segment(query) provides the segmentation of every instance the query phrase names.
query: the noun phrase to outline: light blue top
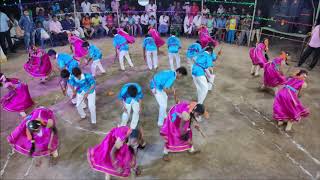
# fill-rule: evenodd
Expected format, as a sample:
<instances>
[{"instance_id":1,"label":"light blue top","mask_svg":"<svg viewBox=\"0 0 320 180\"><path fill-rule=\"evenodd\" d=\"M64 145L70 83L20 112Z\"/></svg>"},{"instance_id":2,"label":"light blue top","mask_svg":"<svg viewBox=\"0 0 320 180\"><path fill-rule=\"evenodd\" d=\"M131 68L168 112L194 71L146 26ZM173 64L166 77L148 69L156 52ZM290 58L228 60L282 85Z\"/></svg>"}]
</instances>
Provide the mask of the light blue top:
<instances>
[{"instance_id":1,"label":"light blue top","mask_svg":"<svg viewBox=\"0 0 320 180\"><path fill-rule=\"evenodd\" d=\"M114 37L113 42L113 46L121 51L127 51L129 50L129 46L127 40L125 39L126 38L118 34L117 33Z\"/></svg>"},{"instance_id":2,"label":"light blue top","mask_svg":"<svg viewBox=\"0 0 320 180\"><path fill-rule=\"evenodd\" d=\"M152 37L148 37L144 39L143 44L143 48L147 49L145 50L148 51L153 51L157 50L157 47L155 42L153 38Z\"/></svg>"},{"instance_id":3,"label":"light blue top","mask_svg":"<svg viewBox=\"0 0 320 180\"><path fill-rule=\"evenodd\" d=\"M125 101L126 104L130 104L132 100L134 100L138 102L143 98L143 96L142 89L140 85L136 83L128 83L124 85L121 89L119 94L118 95L118 99L121 100ZM131 85L135 86L137 89L137 93L136 97L131 97L127 92L129 86L131 86Z\"/></svg>"},{"instance_id":4,"label":"light blue top","mask_svg":"<svg viewBox=\"0 0 320 180\"><path fill-rule=\"evenodd\" d=\"M86 74L81 74L81 76L80 80L75 77L76 76L71 76L70 81L69 79L69 84L77 89L77 93L79 94L83 92L87 92L91 87L92 85L96 86L96 82L94 78L91 74L85 73ZM89 94L93 93L95 90L95 86L94 89L89 92Z\"/></svg>"},{"instance_id":5,"label":"light blue top","mask_svg":"<svg viewBox=\"0 0 320 180\"><path fill-rule=\"evenodd\" d=\"M161 71L154 75L153 79L150 82L150 88L152 89L156 88L156 89L161 91L165 88L166 89L168 89L172 87L176 79L176 72L171 70L163 70L165 71Z\"/></svg>"},{"instance_id":6,"label":"light blue top","mask_svg":"<svg viewBox=\"0 0 320 180\"><path fill-rule=\"evenodd\" d=\"M217 54L214 52L211 54L212 62L215 62L217 58ZM214 64L213 65L214 67Z\"/></svg>"},{"instance_id":7,"label":"light blue top","mask_svg":"<svg viewBox=\"0 0 320 180\"><path fill-rule=\"evenodd\" d=\"M194 43L192 44L188 47L186 55L188 59L189 58L190 59L195 57L200 53L202 52L202 48L200 44L198 43Z\"/></svg>"},{"instance_id":8,"label":"light blue top","mask_svg":"<svg viewBox=\"0 0 320 180\"><path fill-rule=\"evenodd\" d=\"M100 49L94 45L90 45L88 50L89 54L89 57L93 59L93 61L101 60L102 58L102 54Z\"/></svg>"},{"instance_id":9,"label":"light blue top","mask_svg":"<svg viewBox=\"0 0 320 180\"><path fill-rule=\"evenodd\" d=\"M66 53L59 53L57 56L57 63L60 69L67 69L71 75L72 73L72 69L76 67L79 67L79 65L77 61L73 59L74 58L70 55Z\"/></svg>"},{"instance_id":10,"label":"light blue top","mask_svg":"<svg viewBox=\"0 0 320 180\"><path fill-rule=\"evenodd\" d=\"M213 66L212 57L209 53L205 51L200 54L195 61L195 62L192 67L192 75L196 76L205 76L205 69L209 69L208 68Z\"/></svg>"},{"instance_id":11,"label":"light blue top","mask_svg":"<svg viewBox=\"0 0 320 180\"><path fill-rule=\"evenodd\" d=\"M176 36L172 36L167 39L167 44L169 53L178 53L178 52L181 47L181 43L179 39L179 38L176 37Z\"/></svg>"}]
</instances>

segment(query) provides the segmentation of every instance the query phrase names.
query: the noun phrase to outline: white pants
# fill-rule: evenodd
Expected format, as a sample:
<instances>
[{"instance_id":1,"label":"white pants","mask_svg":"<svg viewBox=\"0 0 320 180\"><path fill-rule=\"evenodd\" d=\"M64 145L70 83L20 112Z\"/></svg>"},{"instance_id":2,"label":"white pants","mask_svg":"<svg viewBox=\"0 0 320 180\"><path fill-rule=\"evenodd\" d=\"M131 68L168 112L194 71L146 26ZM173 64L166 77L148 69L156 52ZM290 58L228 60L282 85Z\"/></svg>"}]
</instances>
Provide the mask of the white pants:
<instances>
[{"instance_id":1,"label":"white pants","mask_svg":"<svg viewBox=\"0 0 320 180\"><path fill-rule=\"evenodd\" d=\"M152 91L155 97L157 102L158 102L159 108L158 125L160 128L163 124L164 120L166 116L167 105L168 97L165 91L161 90L162 91L155 89L152 90Z\"/></svg>"},{"instance_id":2,"label":"white pants","mask_svg":"<svg viewBox=\"0 0 320 180\"><path fill-rule=\"evenodd\" d=\"M260 75L259 74L260 66L258 65L252 65L251 71L251 75L252 74L256 76Z\"/></svg>"},{"instance_id":3,"label":"white pants","mask_svg":"<svg viewBox=\"0 0 320 180\"><path fill-rule=\"evenodd\" d=\"M131 112L131 108L133 112L130 127L132 129L136 129L136 128L138 124L139 119L139 115L140 105L138 101L132 100L130 104L128 104L124 102L125 111L123 112L122 116L121 120L122 119L120 126L126 126L129 119Z\"/></svg>"},{"instance_id":4,"label":"white pants","mask_svg":"<svg viewBox=\"0 0 320 180\"><path fill-rule=\"evenodd\" d=\"M93 93L89 94L87 98L88 100L88 104L91 116L91 122L92 124L96 124L96 108L95 104L96 98L96 92L94 91ZM85 118L86 117L86 113L84 111L85 106L86 108L85 100L83 100L84 96L85 93L83 91L81 94L77 93L77 102L76 106L79 114L81 118Z\"/></svg>"},{"instance_id":5,"label":"white pants","mask_svg":"<svg viewBox=\"0 0 320 180\"><path fill-rule=\"evenodd\" d=\"M126 58L128 62L128 63L131 67L135 67L134 66L129 55L129 52L127 51L120 51L119 54L119 58L120 66L121 70L125 70L124 63L124 58Z\"/></svg>"},{"instance_id":6,"label":"white pants","mask_svg":"<svg viewBox=\"0 0 320 180\"><path fill-rule=\"evenodd\" d=\"M206 74L207 79L208 83L208 90L211 91L213 87L214 84L215 74L211 74L209 70L208 70Z\"/></svg>"},{"instance_id":7,"label":"white pants","mask_svg":"<svg viewBox=\"0 0 320 180\"><path fill-rule=\"evenodd\" d=\"M192 32L192 26L187 27L189 26L184 26L184 33L187 34L191 34Z\"/></svg>"},{"instance_id":8,"label":"white pants","mask_svg":"<svg viewBox=\"0 0 320 180\"><path fill-rule=\"evenodd\" d=\"M146 51L146 58L148 67L150 70L155 69L158 67L158 59L157 50L153 51ZM152 58L151 56L152 54Z\"/></svg>"},{"instance_id":9,"label":"white pants","mask_svg":"<svg viewBox=\"0 0 320 180\"><path fill-rule=\"evenodd\" d=\"M197 90L198 102L198 103L203 104L204 101L207 95L209 88L207 80L205 76L192 76L193 78L193 80Z\"/></svg>"},{"instance_id":10,"label":"white pants","mask_svg":"<svg viewBox=\"0 0 320 180\"><path fill-rule=\"evenodd\" d=\"M174 71L178 68L180 67L180 57L179 53L168 53L170 66L171 70ZM174 59L175 57L177 68L174 68L173 58Z\"/></svg>"},{"instance_id":11,"label":"white pants","mask_svg":"<svg viewBox=\"0 0 320 180\"><path fill-rule=\"evenodd\" d=\"M66 94L71 100L72 104L76 104L77 102L77 98L72 99L73 95L73 91L71 87L68 85L67 86Z\"/></svg>"},{"instance_id":12,"label":"white pants","mask_svg":"<svg viewBox=\"0 0 320 180\"><path fill-rule=\"evenodd\" d=\"M91 65L91 72L92 76L95 76L96 75L96 71L97 67L99 68L102 73L105 73L105 70L102 65L100 59L98 60L94 60Z\"/></svg>"}]
</instances>

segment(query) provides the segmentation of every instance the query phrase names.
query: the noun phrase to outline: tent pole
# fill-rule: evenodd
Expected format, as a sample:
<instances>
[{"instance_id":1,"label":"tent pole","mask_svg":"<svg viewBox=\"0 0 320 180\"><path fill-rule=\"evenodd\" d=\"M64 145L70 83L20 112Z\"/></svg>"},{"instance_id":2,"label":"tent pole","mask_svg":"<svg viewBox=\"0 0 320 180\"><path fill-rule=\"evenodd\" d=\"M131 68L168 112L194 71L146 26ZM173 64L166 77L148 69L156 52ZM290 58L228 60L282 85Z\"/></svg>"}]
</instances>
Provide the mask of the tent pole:
<instances>
[{"instance_id":1,"label":"tent pole","mask_svg":"<svg viewBox=\"0 0 320 180\"><path fill-rule=\"evenodd\" d=\"M320 13L319 15L320 11L320 0L319 1L317 11L315 20L313 24L313 27L315 27L319 18Z\"/></svg>"}]
</instances>

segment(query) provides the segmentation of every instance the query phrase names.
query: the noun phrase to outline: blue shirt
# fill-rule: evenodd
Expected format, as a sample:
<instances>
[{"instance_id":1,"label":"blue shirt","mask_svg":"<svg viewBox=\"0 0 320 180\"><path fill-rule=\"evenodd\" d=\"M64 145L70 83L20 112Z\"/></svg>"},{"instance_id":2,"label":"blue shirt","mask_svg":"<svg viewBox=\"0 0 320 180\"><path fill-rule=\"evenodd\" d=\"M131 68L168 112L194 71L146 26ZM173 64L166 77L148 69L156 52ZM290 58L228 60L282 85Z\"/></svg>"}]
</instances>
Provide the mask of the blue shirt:
<instances>
[{"instance_id":1,"label":"blue shirt","mask_svg":"<svg viewBox=\"0 0 320 180\"><path fill-rule=\"evenodd\" d=\"M169 53L178 53L178 52L181 47L181 43L179 39L179 38L176 37L176 36L172 36L168 38L167 43Z\"/></svg>"},{"instance_id":2,"label":"blue shirt","mask_svg":"<svg viewBox=\"0 0 320 180\"><path fill-rule=\"evenodd\" d=\"M71 75L72 73L72 69L76 67L79 67L79 65L77 61L72 58L73 57L68 54L64 53L59 53L56 60L57 60L57 63L60 69L66 69L68 70Z\"/></svg>"},{"instance_id":3,"label":"blue shirt","mask_svg":"<svg viewBox=\"0 0 320 180\"><path fill-rule=\"evenodd\" d=\"M197 56L198 54L202 52L202 48L200 44L198 43L194 43L192 44L188 47L186 55L188 59L189 57L190 59Z\"/></svg>"},{"instance_id":4,"label":"blue shirt","mask_svg":"<svg viewBox=\"0 0 320 180\"><path fill-rule=\"evenodd\" d=\"M225 28L226 23L226 19L224 19L218 18L217 21L217 28Z\"/></svg>"},{"instance_id":5,"label":"blue shirt","mask_svg":"<svg viewBox=\"0 0 320 180\"><path fill-rule=\"evenodd\" d=\"M147 49L145 50L148 51L153 51L157 50L157 47L155 42L153 38L152 37L148 37L144 39L143 44L143 48Z\"/></svg>"},{"instance_id":6,"label":"blue shirt","mask_svg":"<svg viewBox=\"0 0 320 180\"><path fill-rule=\"evenodd\" d=\"M215 52L214 52L211 54L212 62L215 62L217 58L217 56ZM213 66L214 66L214 65L213 64Z\"/></svg>"},{"instance_id":7,"label":"blue shirt","mask_svg":"<svg viewBox=\"0 0 320 180\"><path fill-rule=\"evenodd\" d=\"M121 89L119 94L118 95L118 99L121 100L125 101L126 104L130 104L132 100L138 101L137 102L143 98L143 96L142 89L140 85L136 83L128 83L124 85ZM137 93L136 97L131 97L127 92L129 86L131 86L131 85L135 86L137 89Z\"/></svg>"},{"instance_id":8,"label":"blue shirt","mask_svg":"<svg viewBox=\"0 0 320 180\"><path fill-rule=\"evenodd\" d=\"M127 40L125 39L126 38L118 34L114 36L113 42L113 46L121 51L127 51L129 50L129 46Z\"/></svg>"},{"instance_id":9,"label":"blue shirt","mask_svg":"<svg viewBox=\"0 0 320 180\"><path fill-rule=\"evenodd\" d=\"M192 75L197 76L204 76L205 74L205 69L209 69L208 68L213 66L212 57L212 55L205 51L200 54L199 55L195 61L195 62L192 67Z\"/></svg>"},{"instance_id":10,"label":"blue shirt","mask_svg":"<svg viewBox=\"0 0 320 180\"><path fill-rule=\"evenodd\" d=\"M89 54L89 57L93 59L93 61L101 60L102 58L102 54L100 49L94 45L90 45L88 50Z\"/></svg>"},{"instance_id":11,"label":"blue shirt","mask_svg":"<svg viewBox=\"0 0 320 180\"><path fill-rule=\"evenodd\" d=\"M34 26L34 24L32 18L29 16L27 16L23 15L19 21L19 25L24 31L29 33L33 32Z\"/></svg>"},{"instance_id":12,"label":"blue shirt","mask_svg":"<svg viewBox=\"0 0 320 180\"><path fill-rule=\"evenodd\" d=\"M165 71L161 71L154 75L153 79L150 82L150 88L152 89L156 88L158 90L168 89L172 87L176 79L176 72L171 70L163 70Z\"/></svg>"},{"instance_id":13,"label":"blue shirt","mask_svg":"<svg viewBox=\"0 0 320 180\"><path fill-rule=\"evenodd\" d=\"M79 94L83 92L87 92L91 87L92 85L96 86L96 82L94 78L91 74L85 73L86 74L81 74L81 78L80 80L75 77L76 76L71 76L70 81L69 79L69 84L77 89L77 93ZM90 94L94 92L95 91L95 87L88 93Z\"/></svg>"}]
</instances>

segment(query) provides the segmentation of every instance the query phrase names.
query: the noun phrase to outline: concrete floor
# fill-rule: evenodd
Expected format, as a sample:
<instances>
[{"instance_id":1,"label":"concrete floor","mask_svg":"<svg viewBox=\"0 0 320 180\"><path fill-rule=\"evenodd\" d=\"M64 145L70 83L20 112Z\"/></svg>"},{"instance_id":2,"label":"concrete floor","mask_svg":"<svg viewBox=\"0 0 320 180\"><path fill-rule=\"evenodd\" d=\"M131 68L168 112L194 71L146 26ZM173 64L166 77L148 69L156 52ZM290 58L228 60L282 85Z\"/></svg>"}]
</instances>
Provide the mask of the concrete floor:
<instances>
[{"instance_id":1,"label":"concrete floor","mask_svg":"<svg viewBox=\"0 0 320 180\"><path fill-rule=\"evenodd\" d=\"M27 82L32 96L39 105L47 106L53 109L57 118L60 141L60 157L58 163L54 166L49 163L49 158L42 158L42 163L40 167L34 166L39 159L32 160L17 153L13 154L7 162L7 156L12 151L6 140L6 136L13 130L20 121L18 114L1 111L1 169L6 165L2 179L104 179L104 174L92 170L87 162L86 152L89 147L99 143L104 137L106 133L120 121L120 108L116 103L116 96L107 96L105 92L110 91L118 92L122 85L127 82L137 82L142 85L145 95L143 112L140 119L141 124L145 130L145 134L148 145L145 150L138 152L138 162L143 168L142 176L137 179L320 179L320 90L319 67L310 72L308 82L309 86L301 98L304 104L310 108L311 114L308 118L293 127L293 133L285 133L282 128L278 128L272 118L273 93L259 90L261 77L253 78L249 73L251 65L247 47L223 44L223 54L216 67L216 85L214 91L208 95L205 104L210 114L210 118L201 124L207 137L204 139L195 131L194 143L197 148L201 149L201 153L193 156L186 153L171 154L172 161L168 163L161 161L163 141L159 134L159 130L156 125L158 110L158 105L148 89L148 83L153 73L147 71L142 57L141 38L130 49L130 53L136 67L136 71L130 70L123 72L118 71L119 63L112 64L114 50L110 39L93 41L104 51L103 65L107 68L107 74L97 78L97 116L98 130L92 131L87 121L80 121L75 108L71 106L67 99L63 97L57 84L59 78L54 78L44 85L39 84L39 80L30 78L22 68L27 56L21 53L11 57L7 63L1 65L1 71L10 77L17 77ZM196 92L190 76L184 80L175 84L181 99L190 100L196 99ZM168 59L165 53L161 53L159 57L162 70L168 68ZM183 52L193 40L183 39ZM273 47L269 57L276 57L278 47ZM57 51L71 52L68 47L58 47ZM186 65L184 53L182 54L182 64ZM172 97L169 102L169 107L175 104ZM161 48L162 52L166 52L165 48ZM294 71L291 67L288 72ZM88 66L85 71L89 70Z\"/></svg>"}]
</instances>

